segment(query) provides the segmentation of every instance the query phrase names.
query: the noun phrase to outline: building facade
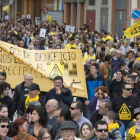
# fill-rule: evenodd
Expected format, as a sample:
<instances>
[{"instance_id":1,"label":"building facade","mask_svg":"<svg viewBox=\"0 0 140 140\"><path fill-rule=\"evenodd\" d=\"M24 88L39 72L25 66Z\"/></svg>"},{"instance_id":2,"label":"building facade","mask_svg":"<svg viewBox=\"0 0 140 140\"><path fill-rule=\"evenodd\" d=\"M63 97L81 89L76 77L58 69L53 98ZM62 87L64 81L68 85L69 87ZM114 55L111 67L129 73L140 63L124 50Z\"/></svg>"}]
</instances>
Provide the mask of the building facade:
<instances>
[{"instance_id":1,"label":"building facade","mask_svg":"<svg viewBox=\"0 0 140 140\"><path fill-rule=\"evenodd\" d=\"M5 17L7 14L9 17L9 19L17 19L18 17L22 17L22 15L25 15L25 17L29 14L33 17L41 17L41 21L42 20L47 16L45 15L51 15L52 19L58 21L59 25L64 21L67 24L74 26L78 25L78 29L84 24L88 24L91 31L97 30L98 31L104 30L113 33L117 33L118 36L121 37L123 33L122 34L122 29L127 28L135 23L134 22L130 17L130 11L135 8L140 8L140 0L0 0L0 19ZM42 11L43 7L48 7L48 13L44 15ZM2 10L3 7L9 5L9 11L8 13ZM76 3L79 1L79 4ZM77 13L78 10L78 15Z\"/></svg>"}]
</instances>

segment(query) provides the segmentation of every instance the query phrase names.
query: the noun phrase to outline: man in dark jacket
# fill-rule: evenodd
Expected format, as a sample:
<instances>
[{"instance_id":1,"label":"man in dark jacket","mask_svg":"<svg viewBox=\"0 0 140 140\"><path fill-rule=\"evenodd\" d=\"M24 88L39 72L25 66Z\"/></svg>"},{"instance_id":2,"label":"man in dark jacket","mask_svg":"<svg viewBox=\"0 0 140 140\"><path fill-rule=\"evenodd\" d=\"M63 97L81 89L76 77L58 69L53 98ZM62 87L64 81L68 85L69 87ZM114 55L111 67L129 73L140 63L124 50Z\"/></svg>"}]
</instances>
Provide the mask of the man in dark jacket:
<instances>
[{"instance_id":1,"label":"man in dark jacket","mask_svg":"<svg viewBox=\"0 0 140 140\"><path fill-rule=\"evenodd\" d=\"M59 104L59 108L69 108L69 107L73 101L73 97L71 92L70 89L64 87L63 84L63 80L61 76L56 76L54 79L54 88L49 91L46 96L46 101L44 102L48 103L46 102L51 99L55 99L57 100Z\"/></svg>"},{"instance_id":2,"label":"man in dark jacket","mask_svg":"<svg viewBox=\"0 0 140 140\"><path fill-rule=\"evenodd\" d=\"M17 112L19 110L19 106L21 101L21 99L25 99L29 93L29 89L28 88L33 82L33 78L30 74L26 74L24 77L24 82L23 82L15 87L15 91L13 99L14 103L14 113L17 109Z\"/></svg>"},{"instance_id":3,"label":"man in dark jacket","mask_svg":"<svg viewBox=\"0 0 140 140\"><path fill-rule=\"evenodd\" d=\"M43 97L41 97L39 85L35 83L32 84L28 87L29 91L29 95L21 101L18 112L20 117L21 116L22 116L28 107L29 105L32 101L36 101L40 102L42 106L45 106L45 103Z\"/></svg>"}]
</instances>

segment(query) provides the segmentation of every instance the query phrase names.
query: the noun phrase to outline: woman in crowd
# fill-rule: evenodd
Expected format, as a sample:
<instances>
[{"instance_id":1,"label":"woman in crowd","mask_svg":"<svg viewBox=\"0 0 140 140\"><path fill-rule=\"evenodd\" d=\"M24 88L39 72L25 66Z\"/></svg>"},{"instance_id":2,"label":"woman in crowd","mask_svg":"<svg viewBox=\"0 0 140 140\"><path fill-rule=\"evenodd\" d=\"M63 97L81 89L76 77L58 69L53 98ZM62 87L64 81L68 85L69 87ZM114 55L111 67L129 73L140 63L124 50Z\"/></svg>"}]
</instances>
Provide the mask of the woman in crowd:
<instances>
[{"instance_id":1,"label":"woman in crowd","mask_svg":"<svg viewBox=\"0 0 140 140\"><path fill-rule=\"evenodd\" d=\"M11 88L10 84L5 82L3 83L1 83L0 86L0 103L2 104L6 104L8 108L8 117L12 122L14 113L13 107L14 109L14 103L12 99L8 96L9 91Z\"/></svg>"},{"instance_id":2,"label":"woman in crowd","mask_svg":"<svg viewBox=\"0 0 140 140\"><path fill-rule=\"evenodd\" d=\"M35 137L37 137L40 129L45 128L49 128L47 129L51 131L51 126L47 125L47 119L48 121L47 116L47 115L45 107L41 106L37 106L39 107L35 107L35 108L32 112L31 119L32 123L29 124L29 134L30 134Z\"/></svg>"},{"instance_id":3,"label":"woman in crowd","mask_svg":"<svg viewBox=\"0 0 140 140\"><path fill-rule=\"evenodd\" d=\"M51 135L49 131L47 130L49 129L43 128L41 129L40 129L39 133L37 138L39 139L37 140L51 140Z\"/></svg>"},{"instance_id":4,"label":"woman in crowd","mask_svg":"<svg viewBox=\"0 0 140 140\"><path fill-rule=\"evenodd\" d=\"M3 104L0 104L0 116L4 116L4 117L8 118L8 110L7 105ZM9 130L7 135L8 137L12 137L16 135L17 133L15 129L13 127L13 123L10 119L9 122Z\"/></svg>"},{"instance_id":5,"label":"woman in crowd","mask_svg":"<svg viewBox=\"0 0 140 140\"><path fill-rule=\"evenodd\" d=\"M95 92L94 98L93 96L92 99L88 105L88 108L93 111L92 112L91 117L93 113L97 110L98 110L98 106L101 100L104 99L108 99L109 101L109 95L108 97L109 93L108 89L104 86L99 86L101 87L97 87L94 92Z\"/></svg>"},{"instance_id":6,"label":"woman in crowd","mask_svg":"<svg viewBox=\"0 0 140 140\"><path fill-rule=\"evenodd\" d=\"M20 117L16 119L13 124L14 128L17 130L18 134L15 136L11 138L14 140L35 140L37 139L29 134L28 133L28 126L29 128L28 120L24 117Z\"/></svg>"},{"instance_id":7,"label":"woman in crowd","mask_svg":"<svg viewBox=\"0 0 140 140\"><path fill-rule=\"evenodd\" d=\"M105 59L105 53L101 52L97 52L96 61L96 63L100 65L103 64L103 63Z\"/></svg>"},{"instance_id":8,"label":"woman in crowd","mask_svg":"<svg viewBox=\"0 0 140 140\"><path fill-rule=\"evenodd\" d=\"M83 60L86 64L88 58L91 57L89 58L95 59L94 50L93 48L90 48L87 55L85 55Z\"/></svg>"},{"instance_id":9,"label":"woman in crowd","mask_svg":"<svg viewBox=\"0 0 140 140\"><path fill-rule=\"evenodd\" d=\"M86 137L92 130L93 129L91 125L88 123L83 123L80 129L80 136L82 139Z\"/></svg>"}]
</instances>

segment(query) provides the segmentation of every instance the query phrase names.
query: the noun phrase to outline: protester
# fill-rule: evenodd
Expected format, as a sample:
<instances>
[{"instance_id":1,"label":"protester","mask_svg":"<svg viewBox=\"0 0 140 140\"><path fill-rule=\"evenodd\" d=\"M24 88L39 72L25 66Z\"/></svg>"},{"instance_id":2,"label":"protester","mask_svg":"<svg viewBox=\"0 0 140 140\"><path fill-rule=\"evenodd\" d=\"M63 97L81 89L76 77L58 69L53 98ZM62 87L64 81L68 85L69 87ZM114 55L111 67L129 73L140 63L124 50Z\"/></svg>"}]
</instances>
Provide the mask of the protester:
<instances>
[{"instance_id":1,"label":"protester","mask_svg":"<svg viewBox=\"0 0 140 140\"><path fill-rule=\"evenodd\" d=\"M44 106L45 106L44 100L40 93L40 89L38 84L34 83L32 84L28 87L29 91L29 95L27 95L27 97L23 99L22 100L20 104L19 111L18 109L19 116L22 116L26 110L29 106L29 104L33 101L39 101L43 107Z\"/></svg>"},{"instance_id":2,"label":"protester","mask_svg":"<svg viewBox=\"0 0 140 140\"><path fill-rule=\"evenodd\" d=\"M62 129L60 128L62 123L66 121L71 121L72 119L71 114L69 109L65 108L63 109L61 109L57 110L55 117L57 121L57 124L54 126L52 131L54 132L52 132L53 134L52 138L53 137L52 139L54 140L57 140L61 138L62 138L61 135L60 130Z\"/></svg>"},{"instance_id":3,"label":"protester","mask_svg":"<svg viewBox=\"0 0 140 140\"><path fill-rule=\"evenodd\" d=\"M1 83L0 86L0 104L4 104L7 105L8 109L8 118L12 121L13 121L14 109L13 111L14 106L14 102L13 101L8 95L9 91L11 88L10 84L5 82L3 83Z\"/></svg>"},{"instance_id":4,"label":"protester","mask_svg":"<svg viewBox=\"0 0 140 140\"><path fill-rule=\"evenodd\" d=\"M46 107L39 106L35 108L34 109L32 112L32 123L29 124L29 129L28 130L29 134L37 138L39 131L41 128L47 128L50 132L52 128L50 125L47 125L47 114L45 108Z\"/></svg>"},{"instance_id":5,"label":"protester","mask_svg":"<svg viewBox=\"0 0 140 140\"><path fill-rule=\"evenodd\" d=\"M135 125L131 128L129 130L127 136L127 140L130 139L135 138L136 139L140 139L140 128L139 130L140 126L139 128L140 122L140 112L138 112L134 114L133 117L136 121L135 120Z\"/></svg>"},{"instance_id":6,"label":"protester","mask_svg":"<svg viewBox=\"0 0 140 140\"><path fill-rule=\"evenodd\" d=\"M61 126L61 133L62 139L58 139L61 140L69 139L72 140L80 140L82 139L78 138L75 136L76 132L76 126L74 122L68 121L66 121L62 123Z\"/></svg>"},{"instance_id":7,"label":"protester","mask_svg":"<svg viewBox=\"0 0 140 140\"><path fill-rule=\"evenodd\" d=\"M29 93L29 89L28 88L33 82L33 78L30 74L26 74L24 77L24 82L23 82L15 87L15 92L13 97L14 105L14 111L18 110L17 111L17 115L18 113L18 112L20 105L21 100L22 100L27 97L27 96Z\"/></svg>"},{"instance_id":8,"label":"protester","mask_svg":"<svg viewBox=\"0 0 140 140\"><path fill-rule=\"evenodd\" d=\"M108 89L104 86L99 86L101 87L97 87L95 90L95 94L93 98L92 96L92 100L90 102L89 101L88 108L93 111L92 112L91 117L95 111L99 109L97 108L100 106L98 106L100 102L102 99L106 99L110 100L108 94L109 96L109 92Z\"/></svg>"},{"instance_id":9,"label":"protester","mask_svg":"<svg viewBox=\"0 0 140 140\"><path fill-rule=\"evenodd\" d=\"M103 116L105 116L109 110L110 111L112 109L111 106L111 102L107 99L102 99L99 104L98 106L98 110L95 111L92 115L90 119L91 122L94 129L94 127L95 123L103 118Z\"/></svg>"},{"instance_id":10,"label":"protester","mask_svg":"<svg viewBox=\"0 0 140 140\"><path fill-rule=\"evenodd\" d=\"M63 78L60 76L56 76L54 79L54 88L49 91L46 96L46 101L44 102L48 103L46 102L51 99L55 99L57 100L59 104L59 108L69 108L70 104L72 103L73 99L71 91L67 88L66 89L63 85Z\"/></svg>"},{"instance_id":11,"label":"protester","mask_svg":"<svg viewBox=\"0 0 140 140\"><path fill-rule=\"evenodd\" d=\"M56 112L58 108L58 101L54 99L50 99L50 101L49 99L45 106L46 108L46 110L48 118L48 125L51 125L53 128L56 124Z\"/></svg>"},{"instance_id":12,"label":"protester","mask_svg":"<svg viewBox=\"0 0 140 140\"><path fill-rule=\"evenodd\" d=\"M9 137L7 135L9 128L9 119L3 116L0 116L0 136L2 140L14 140Z\"/></svg>"},{"instance_id":13,"label":"protester","mask_svg":"<svg viewBox=\"0 0 140 140\"><path fill-rule=\"evenodd\" d=\"M20 117L16 119L13 124L14 128L17 130L18 134L15 136L11 138L14 140L18 140L16 139L21 140L23 139L28 140L35 140L37 139L29 134L28 133L28 126L29 128L28 120L24 117Z\"/></svg>"},{"instance_id":14,"label":"protester","mask_svg":"<svg viewBox=\"0 0 140 140\"><path fill-rule=\"evenodd\" d=\"M92 125L90 121L82 115L83 109L83 104L79 101L75 101L77 102L73 102L70 107L70 109L71 115L74 121L77 122L77 123L79 127L79 131L81 127L84 122L87 122Z\"/></svg>"},{"instance_id":15,"label":"protester","mask_svg":"<svg viewBox=\"0 0 140 140\"><path fill-rule=\"evenodd\" d=\"M40 140L51 140L51 135L49 131L47 130L49 129L43 128L41 130L40 128L37 139Z\"/></svg>"},{"instance_id":16,"label":"protester","mask_svg":"<svg viewBox=\"0 0 140 140\"><path fill-rule=\"evenodd\" d=\"M118 114L119 118L119 120L123 122L125 126L126 129L128 124L131 120L132 122L132 118L134 111L134 109L139 107L140 105L138 99L135 99L137 98L131 96L132 92L132 87L131 85L126 83L127 84L123 84L122 91L122 96L119 96L114 99L112 103L112 108L114 112Z\"/></svg>"},{"instance_id":17,"label":"protester","mask_svg":"<svg viewBox=\"0 0 140 140\"><path fill-rule=\"evenodd\" d=\"M122 140L122 137L120 132L119 131L120 126L119 125L116 120L116 114L112 111L108 111L106 115L107 116L103 116L103 120L107 122L108 126L108 131L110 134L110 139L112 136L112 139L118 140Z\"/></svg>"},{"instance_id":18,"label":"protester","mask_svg":"<svg viewBox=\"0 0 140 140\"><path fill-rule=\"evenodd\" d=\"M82 139L86 137L92 130L93 129L91 125L88 123L86 122L82 124L80 131L80 136Z\"/></svg>"}]
</instances>

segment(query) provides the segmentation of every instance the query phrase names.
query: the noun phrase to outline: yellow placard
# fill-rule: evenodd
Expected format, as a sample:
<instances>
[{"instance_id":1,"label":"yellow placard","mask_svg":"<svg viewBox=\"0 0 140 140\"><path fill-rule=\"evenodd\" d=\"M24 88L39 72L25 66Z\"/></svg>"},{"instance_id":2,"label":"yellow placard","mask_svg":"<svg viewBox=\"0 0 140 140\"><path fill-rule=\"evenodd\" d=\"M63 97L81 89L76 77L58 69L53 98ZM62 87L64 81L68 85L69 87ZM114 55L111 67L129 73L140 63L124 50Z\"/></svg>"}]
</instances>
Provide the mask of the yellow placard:
<instances>
[{"instance_id":1,"label":"yellow placard","mask_svg":"<svg viewBox=\"0 0 140 140\"><path fill-rule=\"evenodd\" d=\"M130 27L126 30L125 29L124 33L127 38L130 38L140 35L140 21L138 21L135 23Z\"/></svg>"},{"instance_id":2,"label":"yellow placard","mask_svg":"<svg viewBox=\"0 0 140 140\"><path fill-rule=\"evenodd\" d=\"M124 103L120 109L118 114L119 114L120 121L121 120L131 120L131 113L129 109L125 103Z\"/></svg>"},{"instance_id":3,"label":"yellow placard","mask_svg":"<svg viewBox=\"0 0 140 140\"><path fill-rule=\"evenodd\" d=\"M29 50L25 49L0 41L0 71L4 71L7 73L7 77L6 81L11 84L11 87L14 88L24 80L24 75L28 73L32 75L34 80L33 82L39 84L41 91L48 91L54 87L53 82L54 77L58 75L63 77L64 85L64 86L70 88L74 96L82 97L86 97L87 99L87 92L83 65L82 56L82 52L79 50L75 49L71 49L67 50L68 49L54 50L56 49L50 50Z\"/></svg>"}]
</instances>

